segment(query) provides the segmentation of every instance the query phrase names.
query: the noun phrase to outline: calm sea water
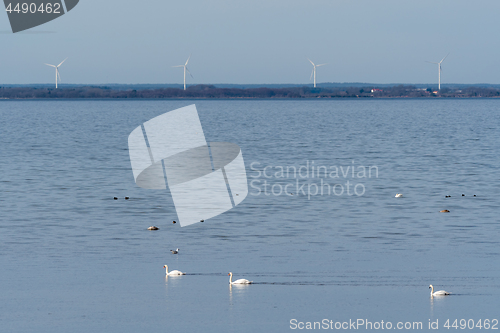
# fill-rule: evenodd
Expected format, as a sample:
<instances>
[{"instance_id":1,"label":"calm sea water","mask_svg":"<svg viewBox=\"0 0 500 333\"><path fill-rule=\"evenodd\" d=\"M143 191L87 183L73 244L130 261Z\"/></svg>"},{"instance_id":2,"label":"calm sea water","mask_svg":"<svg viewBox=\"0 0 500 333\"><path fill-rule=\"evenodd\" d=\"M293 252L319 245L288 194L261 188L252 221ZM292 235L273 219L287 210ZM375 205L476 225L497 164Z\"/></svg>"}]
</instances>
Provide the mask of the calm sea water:
<instances>
[{"instance_id":1,"label":"calm sea water","mask_svg":"<svg viewBox=\"0 0 500 333\"><path fill-rule=\"evenodd\" d=\"M342 323L362 319L375 323L422 322L424 332L437 319L441 331L447 319L500 320L500 167L500 100L420 100L194 101L0 101L0 332L294 332L289 321L306 322L330 321ZM134 128L157 115L195 102L208 141L229 141L241 146L251 187L249 196L234 209L215 218L184 228L171 222L178 219L168 190L144 190L135 185L128 156L127 137ZM322 180L344 193L309 195ZM227 273L231 270L236 278L254 280L254 285L229 288ZM430 299L428 285L454 293L450 297ZM279 175L280 168L309 170L309 177ZM186 276L165 278L164 265L187 272ZM339 170L337 179L331 173L312 176L312 166ZM357 173L371 166L371 178ZM268 195L259 192L266 180ZM181 248L179 255L170 254L169 249ZM160 227L158 231L145 230L152 225ZM345 183L351 183L349 196ZM404 198L393 198L398 191ZM288 185L286 193L278 193Z\"/></svg>"}]
</instances>

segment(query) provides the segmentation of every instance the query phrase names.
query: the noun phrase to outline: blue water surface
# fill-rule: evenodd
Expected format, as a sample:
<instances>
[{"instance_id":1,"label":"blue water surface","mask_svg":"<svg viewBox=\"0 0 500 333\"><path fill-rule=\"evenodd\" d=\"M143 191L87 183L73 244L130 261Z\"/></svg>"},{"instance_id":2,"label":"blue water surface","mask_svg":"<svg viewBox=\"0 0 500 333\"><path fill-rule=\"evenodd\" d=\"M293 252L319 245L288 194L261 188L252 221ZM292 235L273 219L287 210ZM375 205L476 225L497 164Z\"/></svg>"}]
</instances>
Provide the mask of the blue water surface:
<instances>
[{"instance_id":1,"label":"blue water surface","mask_svg":"<svg viewBox=\"0 0 500 333\"><path fill-rule=\"evenodd\" d=\"M447 319L500 320L500 253L499 100L475 99L345 100L57 100L0 101L0 332L294 332L290 321L343 323L360 319L372 322L422 322L424 332L430 322L438 321L440 332ZM127 137L134 128L157 115L194 103L197 107L207 141L229 141L241 146L249 182L249 196L235 208L206 222L180 228L169 190L146 190L135 185L128 154ZM254 281L254 285L229 287L227 272ZM429 284L454 293L449 297L429 298ZM188 273L179 277L165 277L164 264ZM324 181L338 192L318 191ZM280 168L291 171L294 167L303 174L279 174ZM157 231L146 230L152 224L161 228ZM178 255L170 254L170 249L181 248ZM329 173L337 168L339 177Z\"/></svg>"}]
</instances>

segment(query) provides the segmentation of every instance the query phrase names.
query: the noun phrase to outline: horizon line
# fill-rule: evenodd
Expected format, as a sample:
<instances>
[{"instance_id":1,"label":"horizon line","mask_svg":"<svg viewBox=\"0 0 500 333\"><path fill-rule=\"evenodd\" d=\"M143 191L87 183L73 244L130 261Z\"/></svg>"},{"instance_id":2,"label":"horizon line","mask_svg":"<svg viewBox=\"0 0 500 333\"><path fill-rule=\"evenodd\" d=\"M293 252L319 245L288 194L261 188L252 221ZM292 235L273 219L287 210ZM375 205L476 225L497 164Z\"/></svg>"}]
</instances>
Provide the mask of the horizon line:
<instances>
[{"instance_id":1,"label":"horizon line","mask_svg":"<svg viewBox=\"0 0 500 333\"><path fill-rule=\"evenodd\" d=\"M210 85L228 85L243 86L248 85L256 86L277 85L302 86L306 86L313 85L313 83L192 83L185 86ZM360 84L367 85L391 85L395 86L400 85L438 85L438 83L381 83L361 82L354 81L350 82L325 82L315 84L317 85L323 85L327 84L332 85L334 84L339 85L353 84L360 85ZM74 85L83 86L94 85L98 86L113 85L176 85L183 86L183 83L59 83L59 85ZM54 85L53 81L45 83L0 83L0 86L19 86L42 85ZM477 83L442 83L441 86L448 85L500 85L500 83L493 83L479 82Z\"/></svg>"}]
</instances>

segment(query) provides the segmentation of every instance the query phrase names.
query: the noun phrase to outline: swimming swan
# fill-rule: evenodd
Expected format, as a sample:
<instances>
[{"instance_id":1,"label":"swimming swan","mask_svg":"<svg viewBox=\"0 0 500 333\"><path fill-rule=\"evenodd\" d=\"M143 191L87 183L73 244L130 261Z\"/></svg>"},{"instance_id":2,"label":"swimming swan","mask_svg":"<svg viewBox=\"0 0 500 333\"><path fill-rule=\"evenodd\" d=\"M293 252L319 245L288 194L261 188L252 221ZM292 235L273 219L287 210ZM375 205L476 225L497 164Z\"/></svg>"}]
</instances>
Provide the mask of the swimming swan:
<instances>
[{"instance_id":1,"label":"swimming swan","mask_svg":"<svg viewBox=\"0 0 500 333\"><path fill-rule=\"evenodd\" d=\"M246 279L239 279L233 282L232 279L233 273L231 272L227 274L230 276L229 283L230 284L250 284L254 282Z\"/></svg>"},{"instance_id":2,"label":"swimming swan","mask_svg":"<svg viewBox=\"0 0 500 333\"><path fill-rule=\"evenodd\" d=\"M431 296L444 296L452 294L443 290L438 291L434 292L434 288L433 285L430 285L429 287L431 290Z\"/></svg>"},{"instance_id":3,"label":"swimming swan","mask_svg":"<svg viewBox=\"0 0 500 333\"><path fill-rule=\"evenodd\" d=\"M170 272L168 270L168 266L166 265L164 265L163 268L166 268L166 275L169 276L185 275L187 273L180 272L182 271L174 270Z\"/></svg>"}]
</instances>

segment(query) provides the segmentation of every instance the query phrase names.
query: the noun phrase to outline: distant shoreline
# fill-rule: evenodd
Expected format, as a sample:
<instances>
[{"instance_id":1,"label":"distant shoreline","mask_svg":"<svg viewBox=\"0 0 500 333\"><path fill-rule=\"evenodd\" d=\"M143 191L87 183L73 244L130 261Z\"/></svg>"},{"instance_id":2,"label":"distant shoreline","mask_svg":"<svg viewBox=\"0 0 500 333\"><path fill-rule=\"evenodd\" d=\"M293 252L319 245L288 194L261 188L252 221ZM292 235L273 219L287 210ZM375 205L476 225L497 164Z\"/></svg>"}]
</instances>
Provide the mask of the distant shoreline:
<instances>
[{"instance_id":1,"label":"distant shoreline","mask_svg":"<svg viewBox=\"0 0 500 333\"><path fill-rule=\"evenodd\" d=\"M38 87L0 87L0 99L141 99L309 99L350 98L476 98L500 98L500 88L471 86L463 88L444 88L439 91L431 88L420 88L410 85L400 85L389 87L384 86L378 87L374 86L358 87L332 87L326 88L322 87L316 88L305 86L278 88L259 87L255 88L219 88L212 85L194 85L185 90L177 88L135 89L119 90L104 86L85 86L56 88Z\"/></svg>"}]
</instances>

